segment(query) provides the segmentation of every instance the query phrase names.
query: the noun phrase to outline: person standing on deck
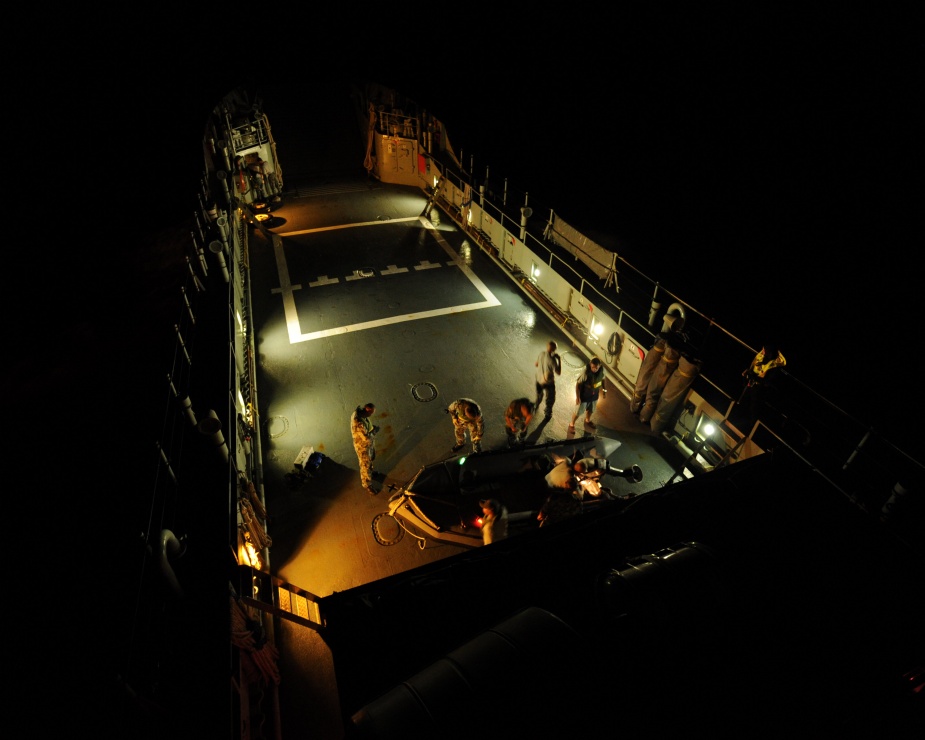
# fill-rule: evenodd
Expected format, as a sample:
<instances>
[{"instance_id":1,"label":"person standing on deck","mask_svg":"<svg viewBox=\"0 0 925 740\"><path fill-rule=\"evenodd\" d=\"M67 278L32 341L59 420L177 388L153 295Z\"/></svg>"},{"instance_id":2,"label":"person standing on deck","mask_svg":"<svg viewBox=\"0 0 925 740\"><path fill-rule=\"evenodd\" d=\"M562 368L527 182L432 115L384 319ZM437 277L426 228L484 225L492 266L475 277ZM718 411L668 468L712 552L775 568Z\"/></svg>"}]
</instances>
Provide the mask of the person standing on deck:
<instances>
[{"instance_id":1,"label":"person standing on deck","mask_svg":"<svg viewBox=\"0 0 925 740\"><path fill-rule=\"evenodd\" d=\"M738 403L748 426L754 425L775 389L776 382L786 365L786 359L775 344L768 342L763 345L761 350L755 355L748 368L742 372L746 384Z\"/></svg>"},{"instance_id":2,"label":"person standing on deck","mask_svg":"<svg viewBox=\"0 0 925 740\"><path fill-rule=\"evenodd\" d=\"M552 415L552 411L556 398L556 376L561 375L561 358L556 351L558 346L555 341L549 341L545 350L541 352L535 364L536 370L535 380L536 388L536 396L535 409L539 409L545 395L546 401L544 418L549 419Z\"/></svg>"},{"instance_id":3,"label":"person standing on deck","mask_svg":"<svg viewBox=\"0 0 925 740\"><path fill-rule=\"evenodd\" d=\"M372 487L373 465L375 458L375 435L379 432L379 427L372 424L370 418L375 410L375 406L372 402L357 407L351 416L351 432L354 446L358 459L362 486L372 495L379 493Z\"/></svg>"},{"instance_id":4,"label":"person standing on deck","mask_svg":"<svg viewBox=\"0 0 925 740\"><path fill-rule=\"evenodd\" d=\"M466 398L460 398L449 405L445 412L450 414L454 426L455 444L451 451L458 452L465 445L466 433L468 431L474 453L481 452L481 439L483 435L484 425L481 409L474 400Z\"/></svg>"},{"instance_id":5,"label":"person standing on deck","mask_svg":"<svg viewBox=\"0 0 925 740\"><path fill-rule=\"evenodd\" d=\"M483 546L506 538L508 534L508 510L497 499L483 499L479 502L482 509L482 528Z\"/></svg>"},{"instance_id":6,"label":"person standing on deck","mask_svg":"<svg viewBox=\"0 0 925 740\"><path fill-rule=\"evenodd\" d=\"M526 438L529 425L533 417L534 405L528 398L523 397L513 400L505 411L505 421L508 443L508 447L513 447L518 443L523 444Z\"/></svg>"},{"instance_id":7,"label":"person standing on deck","mask_svg":"<svg viewBox=\"0 0 925 740\"><path fill-rule=\"evenodd\" d=\"M576 407L567 431L574 432L575 422L580 414L584 411L585 415L584 422L585 426L592 429L596 428L591 416L596 407L604 381L604 370L601 360L595 356L590 361L581 375L577 379L575 389ZM603 389L605 396L607 391Z\"/></svg>"}]
</instances>

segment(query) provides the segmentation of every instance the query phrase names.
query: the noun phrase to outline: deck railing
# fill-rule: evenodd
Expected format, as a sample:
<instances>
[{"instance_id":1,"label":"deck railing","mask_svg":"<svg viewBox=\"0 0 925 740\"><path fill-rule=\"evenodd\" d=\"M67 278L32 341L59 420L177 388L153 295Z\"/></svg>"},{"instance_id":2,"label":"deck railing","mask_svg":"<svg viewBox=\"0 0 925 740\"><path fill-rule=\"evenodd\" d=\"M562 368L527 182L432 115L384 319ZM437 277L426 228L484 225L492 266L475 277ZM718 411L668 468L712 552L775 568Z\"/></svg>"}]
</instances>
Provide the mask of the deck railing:
<instances>
[{"instance_id":1,"label":"deck railing","mask_svg":"<svg viewBox=\"0 0 925 740\"><path fill-rule=\"evenodd\" d=\"M549 210L548 215L535 214L527 197L515 205L507 181L500 194L455 165L455 160L423 151L428 167L419 184L432 193L434 180L440 178L437 203L484 251L490 254L588 353L602 357L609 377L622 391L631 395L644 354L649 350L669 308L684 314L684 328L703 365L684 402L678 405L665 436L688 432L678 422L683 411L694 406L696 416L706 415L729 431L729 420L743 389L742 371L758 351L615 253L602 248ZM888 503L897 485L907 489L911 481L922 480L925 465L884 436L858 420L785 370L777 396L752 429L733 430L724 447L737 446L736 431L748 441L740 460L784 444L864 510L889 522Z\"/></svg>"}]
</instances>

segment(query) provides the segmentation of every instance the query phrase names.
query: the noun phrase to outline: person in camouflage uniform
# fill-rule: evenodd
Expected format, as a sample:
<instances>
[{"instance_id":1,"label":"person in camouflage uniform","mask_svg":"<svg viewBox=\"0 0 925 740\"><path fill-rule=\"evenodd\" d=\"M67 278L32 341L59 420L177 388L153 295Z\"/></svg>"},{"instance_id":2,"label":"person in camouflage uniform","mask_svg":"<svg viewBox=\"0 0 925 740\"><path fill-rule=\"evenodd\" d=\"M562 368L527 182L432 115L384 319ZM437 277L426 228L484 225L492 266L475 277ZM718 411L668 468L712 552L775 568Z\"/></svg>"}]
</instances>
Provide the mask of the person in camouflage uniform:
<instances>
[{"instance_id":1,"label":"person in camouflage uniform","mask_svg":"<svg viewBox=\"0 0 925 740\"><path fill-rule=\"evenodd\" d=\"M372 402L356 408L351 417L351 431L354 447L358 458L362 485L370 494L374 495L378 493L372 486L373 468L373 462L375 458L375 436L380 427L373 425L370 419L375 410L375 406Z\"/></svg>"},{"instance_id":2,"label":"person in camouflage uniform","mask_svg":"<svg viewBox=\"0 0 925 740\"><path fill-rule=\"evenodd\" d=\"M453 424L456 444L452 449L456 453L464 446L467 429L475 453L481 452L481 439L483 435L484 424L481 411L477 403L471 399L462 398L452 402L446 410L451 416Z\"/></svg>"}]
</instances>

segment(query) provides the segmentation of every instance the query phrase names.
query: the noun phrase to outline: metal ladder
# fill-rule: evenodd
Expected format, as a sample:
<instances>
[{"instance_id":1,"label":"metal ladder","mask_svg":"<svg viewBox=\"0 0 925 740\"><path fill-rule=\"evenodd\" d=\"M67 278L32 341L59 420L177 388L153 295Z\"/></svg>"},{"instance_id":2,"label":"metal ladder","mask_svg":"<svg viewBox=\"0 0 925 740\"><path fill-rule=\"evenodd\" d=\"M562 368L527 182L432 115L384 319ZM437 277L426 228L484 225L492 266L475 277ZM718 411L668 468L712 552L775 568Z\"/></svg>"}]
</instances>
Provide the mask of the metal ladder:
<instances>
[{"instance_id":1,"label":"metal ladder","mask_svg":"<svg viewBox=\"0 0 925 740\"><path fill-rule=\"evenodd\" d=\"M693 475L698 475L708 471L696 462L696 457L705 449L710 451L720 460L712 467L712 471L734 463L738 458L740 452L748 437L740 435L735 445L724 450L718 447L717 443L710 437L705 439L695 447L667 483L671 485L675 480L684 478L684 470L689 470ZM722 427L733 436L737 436L725 427Z\"/></svg>"}]
</instances>

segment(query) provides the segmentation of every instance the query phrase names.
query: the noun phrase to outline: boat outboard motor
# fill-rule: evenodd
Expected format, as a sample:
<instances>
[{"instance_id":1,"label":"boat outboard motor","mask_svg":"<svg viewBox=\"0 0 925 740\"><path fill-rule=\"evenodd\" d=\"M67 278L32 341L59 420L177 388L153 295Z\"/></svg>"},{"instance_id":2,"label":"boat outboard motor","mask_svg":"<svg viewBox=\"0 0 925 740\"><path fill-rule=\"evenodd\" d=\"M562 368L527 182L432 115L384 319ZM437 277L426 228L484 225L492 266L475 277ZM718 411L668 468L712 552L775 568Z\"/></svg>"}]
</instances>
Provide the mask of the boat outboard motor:
<instances>
[{"instance_id":1,"label":"boat outboard motor","mask_svg":"<svg viewBox=\"0 0 925 740\"><path fill-rule=\"evenodd\" d=\"M608 462L606 469L602 472L605 474L621 477L632 483L637 483L643 480L643 473L639 466L635 464L627 468L622 469L613 467Z\"/></svg>"}]
</instances>

